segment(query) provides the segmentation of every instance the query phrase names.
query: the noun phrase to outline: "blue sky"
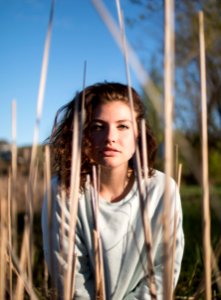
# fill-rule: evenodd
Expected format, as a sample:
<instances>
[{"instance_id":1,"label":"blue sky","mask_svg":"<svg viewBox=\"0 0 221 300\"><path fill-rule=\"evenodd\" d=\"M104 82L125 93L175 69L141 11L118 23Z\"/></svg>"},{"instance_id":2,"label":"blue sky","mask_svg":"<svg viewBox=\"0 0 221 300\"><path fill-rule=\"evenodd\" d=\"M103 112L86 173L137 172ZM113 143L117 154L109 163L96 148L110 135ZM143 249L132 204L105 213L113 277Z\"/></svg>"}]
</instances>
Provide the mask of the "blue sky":
<instances>
[{"instance_id":1,"label":"blue sky","mask_svg":"<svg viewBox=\"0 0 221 300\"><path fill-rule=\"evenodd\" d=\"M82 89L83 69L84 61L87 61L86 85L105 80L126 82L124 61L121 52L95 9L89 0L56 0L55 5L55 11L49 60L48 71L42 116L40 126L39 142L43 141L50 133L55 114L59 107L71 100L77 90ZM1 67L0 76L0 138L11 142L11 101L16 98L17 110L17 142L19 146L32 144L33 138L37 100L43 53L51 2L47 0L0 0L0 63ZM130 0L124 0L122 6L125 15L134 15L136 7L130 5ZM117 14L114 0L105 0L106 5L115 18ZM132 72L132 85L139 90L138 81ZM132 39L137 35L131 31L128 39ZM150 43L150 48L154 46Z\"/></svg>"}]
</instances>

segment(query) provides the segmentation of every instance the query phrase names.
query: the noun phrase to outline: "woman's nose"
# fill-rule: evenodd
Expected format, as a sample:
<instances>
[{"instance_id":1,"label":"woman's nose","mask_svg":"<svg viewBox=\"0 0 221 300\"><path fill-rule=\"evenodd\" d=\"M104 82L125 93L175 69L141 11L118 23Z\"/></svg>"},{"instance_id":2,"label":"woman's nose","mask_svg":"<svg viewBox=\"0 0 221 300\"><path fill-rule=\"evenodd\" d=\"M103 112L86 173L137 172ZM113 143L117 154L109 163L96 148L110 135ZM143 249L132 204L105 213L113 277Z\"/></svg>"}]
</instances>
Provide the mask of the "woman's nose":
<instances>
[{"instance_id":1,"label":"woman's nose","mask_svg":"<svg viewBox=\"0 0 221 300\"><path fill-rule=\"evenodd\" d=\"M117 137L117 133L115 129L111 127L109 127L107 128L106 137L106 142L116 142Z\"/></svg>"}]
</instances>

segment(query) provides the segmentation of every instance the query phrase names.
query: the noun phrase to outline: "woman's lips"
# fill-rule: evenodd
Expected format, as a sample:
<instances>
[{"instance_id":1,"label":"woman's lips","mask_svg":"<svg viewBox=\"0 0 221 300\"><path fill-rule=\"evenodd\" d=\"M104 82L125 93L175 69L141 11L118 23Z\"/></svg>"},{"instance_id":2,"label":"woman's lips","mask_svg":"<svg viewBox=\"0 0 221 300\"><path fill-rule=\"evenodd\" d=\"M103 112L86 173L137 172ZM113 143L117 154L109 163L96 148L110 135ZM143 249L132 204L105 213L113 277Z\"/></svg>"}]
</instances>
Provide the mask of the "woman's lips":
<instances>
[{"instance_id":1,"label":"woman's lips","mask_svg":"<svg viewBox=\"0 0 221 300\"><path fill-rule=\"evenodd\" d=\"M102 150L102 154L105 156L107 156L112 157L117 155L117 153L121 152L117 150L118 149L107 147L106 147Z\"/></svg>"}]
</instances>

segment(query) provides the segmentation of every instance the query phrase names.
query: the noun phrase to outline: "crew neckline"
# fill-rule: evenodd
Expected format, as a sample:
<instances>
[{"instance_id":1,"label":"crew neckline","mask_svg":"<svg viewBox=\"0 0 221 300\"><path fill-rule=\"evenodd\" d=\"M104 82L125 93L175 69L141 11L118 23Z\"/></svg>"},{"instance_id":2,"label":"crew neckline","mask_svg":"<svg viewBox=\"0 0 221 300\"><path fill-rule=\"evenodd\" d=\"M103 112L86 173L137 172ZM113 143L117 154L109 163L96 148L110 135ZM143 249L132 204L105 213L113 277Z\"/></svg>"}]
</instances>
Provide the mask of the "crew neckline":
<instances>
[{"instance_id":1,"label":"crew neckline","mask_svg":"<svg viewBox=\"0 0 221 300\"><path fill-rule=\"evenodd\" d=\"M130 190L126 196L120 200L115 202L110 202L106 200L106 199L99 195L99 202L101 205L105 205L115 207L120 206L124 204L129 201L130 201L130 200L137 191L137 182L136 178L135 178L132 186Z\"/></svg>"}]
</instances>

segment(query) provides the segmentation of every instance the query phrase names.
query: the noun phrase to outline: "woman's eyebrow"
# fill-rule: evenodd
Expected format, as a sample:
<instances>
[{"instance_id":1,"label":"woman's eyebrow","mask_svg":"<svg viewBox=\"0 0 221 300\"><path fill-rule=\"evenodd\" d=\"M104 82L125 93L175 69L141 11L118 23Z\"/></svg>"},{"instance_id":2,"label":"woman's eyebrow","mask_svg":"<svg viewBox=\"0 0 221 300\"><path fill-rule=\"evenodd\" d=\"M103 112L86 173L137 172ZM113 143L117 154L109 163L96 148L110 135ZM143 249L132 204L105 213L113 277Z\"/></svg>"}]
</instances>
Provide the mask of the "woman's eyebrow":
<instances>
[{"instance_id":1,"label":"woman's eyebrow","mask_svg":"<svg viewBox=\"0 0 221 300\"><path fill-rule=\"evenodd\" d=\"M105 122L105 121L101 119L96 118L91 120L93 122Z\"/></svg>"},{"instance_id":2,"label":"woman's eyebrow","mask_svg":"<svg viewBox=\"0 0 221 300\"><path fill-rule=\"evenodd\" d=\"M121 120L116 121L116 123L127 122L133 123L132 122L130 119L123 119Z\"/></svg>"},{"instance_id":3,"label":"woman's eyebrow","mask_svg":"<svg viewBox=\"0 0 221 300\"><path fill-rule=\"evenodd\" d=\"M132 122L130 119L121 119L114 122L118 123L127 122L133 123ZM93 119L92 118L92 122L100 122L107 123L105 120L97 118Z\"/></svg>"}]
</instances>

